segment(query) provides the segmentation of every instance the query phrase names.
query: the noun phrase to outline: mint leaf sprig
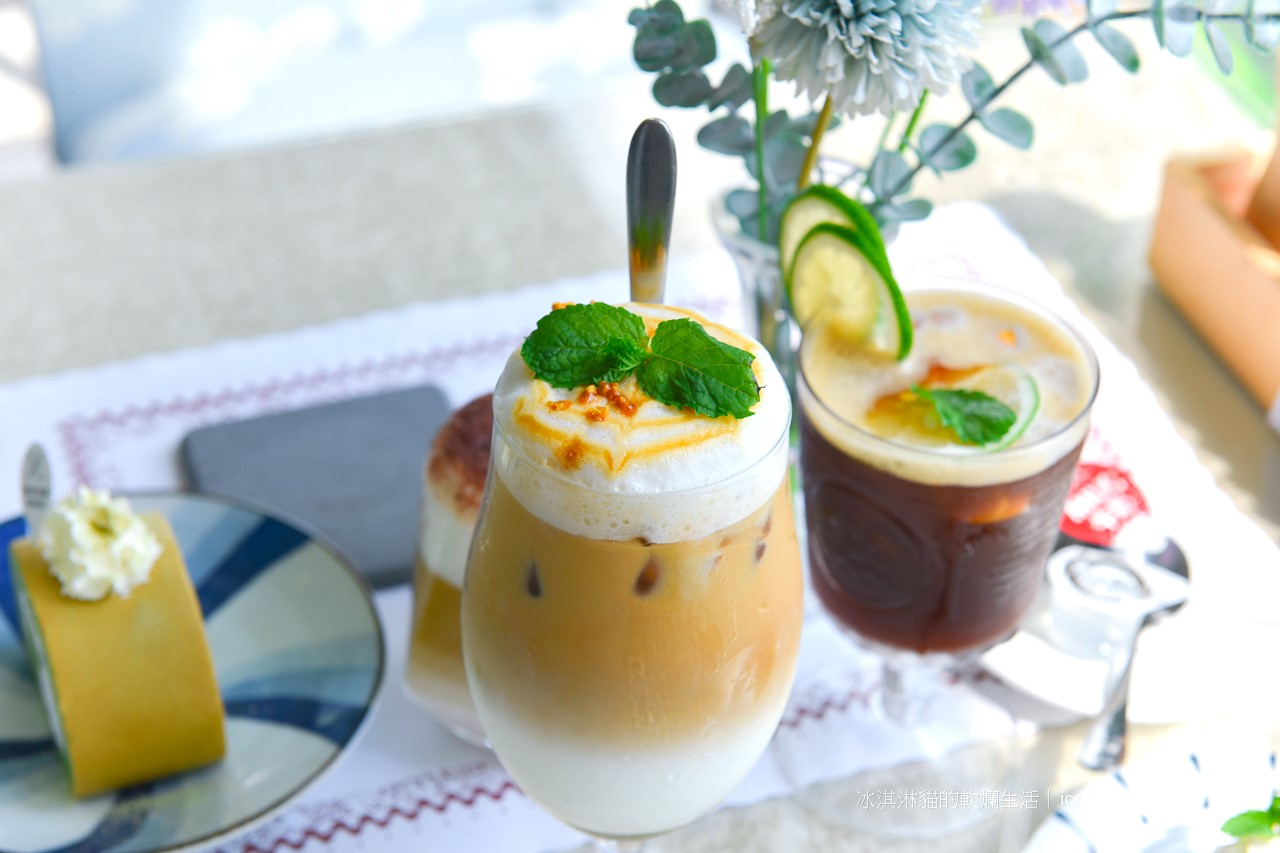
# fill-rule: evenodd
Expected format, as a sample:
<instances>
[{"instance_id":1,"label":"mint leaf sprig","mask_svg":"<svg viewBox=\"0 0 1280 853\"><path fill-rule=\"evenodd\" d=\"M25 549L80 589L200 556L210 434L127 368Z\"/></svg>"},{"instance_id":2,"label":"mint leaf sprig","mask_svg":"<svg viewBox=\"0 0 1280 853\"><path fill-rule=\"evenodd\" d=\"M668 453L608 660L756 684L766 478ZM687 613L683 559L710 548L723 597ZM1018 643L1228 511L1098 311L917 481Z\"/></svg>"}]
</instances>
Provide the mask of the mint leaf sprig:
<instances>
[{"instance_id":1,"label":"mint leaf sprig","mask_svg":"<svg viewBox=\"0 0 1280 853\"><path fill-rule=\"evenodd\" d=\"M1263 839L1280 838L1280 795L1275 795L1268 810L1252 810L1243 812L1232 817L1225 821L1221 828L1223 832L1241 839Z\"/></svg>"},{"instance_id":2,"label":"mint leaf sprig","mask_svg":"<svg viewBox=\"0 0 1280 853\"><path fill-rule=\"evenodd\" d=\"M967 389L928 389L918 385L912 385L911 390L917 397L932 405L942 425L951 430L962 443L977 445L985 445L1000 441L1018 419L1014 410L999 400L983 392Z\"/></svg>"},{"instance_id":3,"label":"mint leaf sprig","mask_svg":"<svg viewBox=\"0 0 1280 853\"><path fill-rule=\"evenodd\" d=\"M646 333L642 318L626 309L604 303L572 304L555 310L540 319L520 350L523 359L537 378L557 388L572 388L619 380L634 373L641 391L659 402L714 418L728 415L744 419L761 397L752 367L753 354L717 340L695 321L684 317L659 323L651 340Z\"/></svg>"}]
</instances>

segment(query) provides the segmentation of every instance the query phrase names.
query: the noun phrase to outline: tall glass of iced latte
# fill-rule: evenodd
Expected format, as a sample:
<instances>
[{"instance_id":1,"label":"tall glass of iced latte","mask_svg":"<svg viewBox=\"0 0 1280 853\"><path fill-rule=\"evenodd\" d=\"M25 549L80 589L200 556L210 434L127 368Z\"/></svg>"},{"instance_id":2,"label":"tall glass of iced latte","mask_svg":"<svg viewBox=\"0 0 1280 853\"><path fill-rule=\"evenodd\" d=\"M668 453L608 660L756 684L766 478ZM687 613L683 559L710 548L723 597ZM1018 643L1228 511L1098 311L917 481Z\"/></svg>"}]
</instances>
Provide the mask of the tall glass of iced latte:
<instances>
[{"instance_id":1,"label":"tall glass of iced latte","mask_svg":"<svg viewBox=\"0 0 1280 853\"><path fill-rule=\"evenodd\" d=\"M638 838L672 830L710 811L743 779L765 749L780 718L793 676L802 618L802 583L788 478L789 393L766 351L754 341L680 308L634 304L623 306L643 323L640 349L623 362L643 364L618 380L563 388L537 377L522 353L513 354L496 388L492 462L462 594L464 658L476 707L494 750L521 789L559 820L601 838ZM690 405L658 402L639 379L667 378L665 360L679 361L660 341L664 321L700 325L712 338L745 352L758 397L745 416L700 414Z\"/></svg>"}]
</instances>

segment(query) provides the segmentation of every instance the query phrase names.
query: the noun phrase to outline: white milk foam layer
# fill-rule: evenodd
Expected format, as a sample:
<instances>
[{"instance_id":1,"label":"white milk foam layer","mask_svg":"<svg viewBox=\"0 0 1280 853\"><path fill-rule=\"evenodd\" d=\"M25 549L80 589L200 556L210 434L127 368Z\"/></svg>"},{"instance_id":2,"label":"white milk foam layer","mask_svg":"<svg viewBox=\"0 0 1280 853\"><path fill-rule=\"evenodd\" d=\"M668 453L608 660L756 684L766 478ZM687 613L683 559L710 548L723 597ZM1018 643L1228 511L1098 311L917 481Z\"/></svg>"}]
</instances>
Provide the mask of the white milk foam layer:
<instances>
[{"instance_id":1,"label":"white milk foam layer","mask_svg":"<svg viewBox=\"0 0 1280 853\"><path fill-rule=\"evenodd\" d=\"M838 351L818 329L807 333L801 356L803 377L798 394L805 417L825 438L848 455L907 479L923 483L977 486L1013 481L1034 475L1063 457L1085 439L1089 423L1085 413L1097 388L1097 363L1084 341L1047 311L996 289L960 286L905 292L915 331L911 354L901 362ZM1040 407L1024 434L1007 449L993 451L963 444L927 447L881 438L867 425L866 414L879 397L904 390L921 381L934 364L953 369L981 366L1015 365L1033 378L1039 391Z\"/></svg>"},{"instance_id":2,"label":"white milk foam layer","mask_svg":"<svg viewBox=\"0 0 1280 853\"><path fill-rule=\"evenodd\" d=\"M748 774L768 746L785 704L779 701L762 710L744 730L724 731L684 742L629 752L528 727L495 707L483 708L486 732L515 781L553 816L578 829L608 836L638 836L661 833L693 822L719 805Z\"/></svg>"},{"instance_id":3,"label":"white milk foam layer","mask_svg":"<svg viewBox=\"0 0 1280 853\"><path fill-rule=\"evenodd\" d=\"M578 400L582 389L556 389L535 378L517 351L508 362L495 390L494 409L498 433L493 448L495 470L519 502L534 515L566 532L595 539L622 540L638 538L665 543L700 538L735 523L766 503L786 475L790 397L785 383L768 352L756 341L687 310L666 306L628 304L624 307L645 318L650 335L661 320L689 317L702 324L713 337L751 353L761 397L749 418L708 418L667 406L642 395L631 376L618 384L622 394L639 405L629 416L610 408L602 421L591 420ZM565 464L565 450L572 450L576 462Z\"/></svg>"},{"instance_id":4,"label":"white milk foam layer","mask_svg":"<svg viewBox=\"0 0 1280 853\"><path fill-rule=\"evenodd\" d=\"M434 487L428 482L424 489L421 513L419 552L421 559L432 573L459 589L462 585L469 548L477 517L476 511L464 514L456 510L451 499L438 496Z\"/></svg>"}]
</instances>

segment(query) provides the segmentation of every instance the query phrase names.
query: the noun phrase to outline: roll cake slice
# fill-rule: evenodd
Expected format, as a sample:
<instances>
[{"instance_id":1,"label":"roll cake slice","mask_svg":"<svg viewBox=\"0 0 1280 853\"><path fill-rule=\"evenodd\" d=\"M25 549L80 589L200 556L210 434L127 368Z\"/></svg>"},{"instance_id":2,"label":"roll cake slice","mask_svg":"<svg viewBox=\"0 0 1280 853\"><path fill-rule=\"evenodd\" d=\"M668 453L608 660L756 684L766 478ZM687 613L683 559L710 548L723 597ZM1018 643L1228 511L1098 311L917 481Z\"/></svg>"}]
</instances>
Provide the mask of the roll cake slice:
<instances>
[{"instance_id":1,"label":"roll cake slice","mask_svg":"<svg viewBox=\"0 0 1280 853\"><path fill-rule=\"evenodd\" d=\"M11 543L12 575L26 643L34 666L50 727L70 774L72 795L86 797L208 765L222 758L226 750L224 714L199 603L170 523L159 513L144 513L141 518L162 545L149 579L125 597L113 595L94 602L65 597L33 536Z\"/></svg>"}]
</instances>

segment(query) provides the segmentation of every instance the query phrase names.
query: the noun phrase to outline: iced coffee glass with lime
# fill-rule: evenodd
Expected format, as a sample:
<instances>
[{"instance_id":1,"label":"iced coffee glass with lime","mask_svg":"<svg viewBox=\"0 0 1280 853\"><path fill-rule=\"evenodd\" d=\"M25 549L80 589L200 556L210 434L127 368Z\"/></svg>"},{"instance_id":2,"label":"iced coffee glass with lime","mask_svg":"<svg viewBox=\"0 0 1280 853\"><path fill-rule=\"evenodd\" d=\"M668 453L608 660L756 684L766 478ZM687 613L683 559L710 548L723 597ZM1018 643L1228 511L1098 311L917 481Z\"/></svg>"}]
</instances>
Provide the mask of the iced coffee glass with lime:
<instances>
[{"instance_id":1,"label":"iced coffee glass with lime","mask_svg":"<svg viewBox=\"0 0 1280 853\"><path fill-rule=\"evenodd\" d=\"M788 479L790 396L767 353L757 342L681 309L664 306L594 304L560 306L547 315L507 364L494 393L495 430L486 492L466 571L462 610L464 658L477 709L495 753L526 794L561 821L601 838L641 838L670 830L709 812L743 779L765 749L781 715L792 680L802 619L802 577Z\"/></svg>"},{"instance_id":2,"label":"iced coffee glass with lime","mask_svg":"<svg viewBox=\"0 0 1280 853\"><path fill-rule=\"evenodd\" d=\"M793 305L804 330L797 382L803 480L813 589L836 621L885 660L884 708L890 716L913 721L926 711L934 680L920 672L937 673L1011 635L1036 598L1089 421L1099 379L1097 362L1088 344L1054 313L1011 292L967 279L938 280L899 290L875 233L850 222L811 226L799 242L789 270Z\"/></svg>"}]
</instances>

